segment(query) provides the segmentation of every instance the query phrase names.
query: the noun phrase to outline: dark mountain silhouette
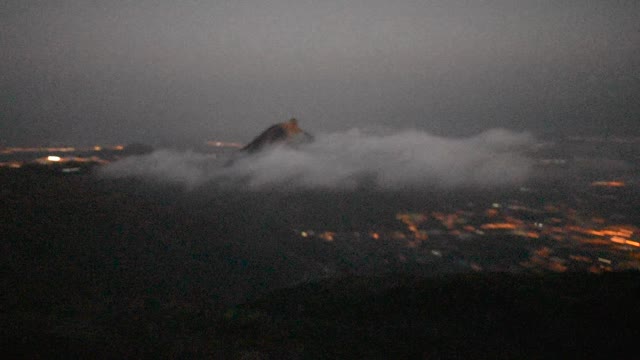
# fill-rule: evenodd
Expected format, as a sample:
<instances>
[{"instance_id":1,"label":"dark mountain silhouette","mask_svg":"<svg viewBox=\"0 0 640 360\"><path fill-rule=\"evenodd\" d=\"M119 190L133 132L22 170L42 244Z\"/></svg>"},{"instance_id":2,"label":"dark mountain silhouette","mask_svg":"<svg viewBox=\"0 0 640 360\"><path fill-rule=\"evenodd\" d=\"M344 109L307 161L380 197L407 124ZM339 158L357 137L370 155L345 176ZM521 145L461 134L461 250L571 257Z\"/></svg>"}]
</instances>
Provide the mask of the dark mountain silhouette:
<instances>
[{"instance_id":1,"label":"dark mountain silhouette","mask_svg":"<svg viewBox=\"0 0 640 360\"><path fill-rule=\"evenodd\" d=\"M243 148L240 150L249 153L257 152L268 146L280 143L293 144L306 143L311 141L314 139L312 135L304 131L299 127L296 119L293 118L288 121L274 125L268 128Z\"/></svg>"}]
</instances>

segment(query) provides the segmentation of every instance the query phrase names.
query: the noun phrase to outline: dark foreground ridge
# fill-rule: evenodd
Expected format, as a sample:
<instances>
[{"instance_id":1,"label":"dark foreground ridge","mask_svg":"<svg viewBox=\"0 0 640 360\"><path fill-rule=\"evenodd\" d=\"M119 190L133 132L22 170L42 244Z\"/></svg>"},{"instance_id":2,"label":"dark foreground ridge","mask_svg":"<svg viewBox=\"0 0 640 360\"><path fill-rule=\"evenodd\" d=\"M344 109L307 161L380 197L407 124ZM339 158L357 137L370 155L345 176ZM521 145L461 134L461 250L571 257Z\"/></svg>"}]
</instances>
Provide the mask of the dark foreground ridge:
<instances>
[{"instance_id":1,"label":"dark foreground ridge","mask_svg":"<svg viewBox=\"0 0 640 360\"><path fill-rule=\"evenodd\" d=\"M161 313L153 303L147 303L133 315L124 318L120 315L127 310L115 307L99 321L114 324L100 333L72 324L62 324L53 333L15 323L11 328L4 326L2 347L13 358L64 358L68 357L99 358L141 357L159 358L282 359L415 359L463 359L618 358L636 350L640 317L637 296L640 292L640 274L636 272L597 274L580 273L521 275L501 273L464 274L425 278L396 275L380 277L351 277L321 281L275 292L255 302L210 312L190 313L189 309L176 308Z\"/></svg>"},{"instance_id":2,"label":"dark foreground ridge","mask_svg":"<svg viewBox=\"0 0 640 360\"><path fill-rule=\"evenodd\" d=\"M230 347L228 356L235 358L246 356L263 359L339 359L348 358L371 359L465 359L620 358L623 354L637 351L640 315L636 297L640 292L640 274L635 272L598 275L581 273L535 275L521 275L498 273L452 275L435 278L418 278L401 276L345 278L304 285L293 289L279 291L262 300L228 311L221 330L225 345Z\"/></svg>"}]
</instances>

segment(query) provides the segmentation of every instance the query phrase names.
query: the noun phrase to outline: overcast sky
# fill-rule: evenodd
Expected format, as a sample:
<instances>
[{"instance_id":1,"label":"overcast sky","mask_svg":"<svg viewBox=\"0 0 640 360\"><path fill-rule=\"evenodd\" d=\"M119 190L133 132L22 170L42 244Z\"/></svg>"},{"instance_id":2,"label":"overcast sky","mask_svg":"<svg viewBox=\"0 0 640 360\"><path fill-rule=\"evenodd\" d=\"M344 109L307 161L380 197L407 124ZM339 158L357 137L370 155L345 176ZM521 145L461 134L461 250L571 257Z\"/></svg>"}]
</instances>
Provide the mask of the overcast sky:
<instances>
[{"instance_id":1,"label":"overcast sky","mask_svg":"<svg viewBox=\"0 0 640 360\"><path fill-rule=\"evenodd\" d=\"M555 1L533 1L304 0L201 0L111 0L4 0L0 6L0 145L58 143L86 144L140 141L151 143L175 141L198 143L206 139L247 141L268 125L296 116L304 129L313 133L339 131L357 127L419 129L446 136L470 135L494 127L545 133L612 134L640 134L640 1Z\"/></svg>"}]
</instances>

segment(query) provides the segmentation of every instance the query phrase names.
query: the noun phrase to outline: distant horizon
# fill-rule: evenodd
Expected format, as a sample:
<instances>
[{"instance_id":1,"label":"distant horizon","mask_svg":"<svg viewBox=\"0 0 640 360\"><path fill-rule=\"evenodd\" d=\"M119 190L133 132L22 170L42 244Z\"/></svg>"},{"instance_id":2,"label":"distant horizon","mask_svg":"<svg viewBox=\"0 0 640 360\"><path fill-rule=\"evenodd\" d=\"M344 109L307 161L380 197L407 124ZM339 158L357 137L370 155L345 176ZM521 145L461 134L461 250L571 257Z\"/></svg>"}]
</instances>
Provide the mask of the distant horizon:
<instances>
[{"instance_id":1,"label":"distant horizon","mask_svg":"<svg viewBox=\"0 0 640 360\"><path fill-rule=\"evenodd\" d=\"M198 138L192 137L156 139L153 141L145 141L133 139L123 140L127 138L99 141L90 141L81 139L77 140L58 140L52 139L42 142L26 140L13 142L9 142L4 139L0 138L0 148L23 147L56 147L69 146L78 147L111 146L121 145L142 144L160 147L167 147L204 146L208 142L220 142L240 144L246 144L267 127L258 129L253 134L247 134L246 139L237 139L220 137L216 138L212 136ZM632 141L630 142L640 141L640 133L636 134L632 133L619 134L585 133L573 133L575 134L552 132L541 132L523 131L511 130L515 132L526 133L531 134L536 140L544 142L546 140L558 141L562 140L587 141L597 139L600 141L617 140ZM438 137L454 139L457 138L467 138L487 131L505 128L494 128L492 129L487 129L470 134L454 134L444 135L436 134L424 131ZM406 128L393 131L383 131L383 133L391 133L409 131L423 131L416 129ZM352 130L358 128L344 129L344 131ZM321 131L317 133L330 133L325 131Z\"/></svg>"}]
</instances>

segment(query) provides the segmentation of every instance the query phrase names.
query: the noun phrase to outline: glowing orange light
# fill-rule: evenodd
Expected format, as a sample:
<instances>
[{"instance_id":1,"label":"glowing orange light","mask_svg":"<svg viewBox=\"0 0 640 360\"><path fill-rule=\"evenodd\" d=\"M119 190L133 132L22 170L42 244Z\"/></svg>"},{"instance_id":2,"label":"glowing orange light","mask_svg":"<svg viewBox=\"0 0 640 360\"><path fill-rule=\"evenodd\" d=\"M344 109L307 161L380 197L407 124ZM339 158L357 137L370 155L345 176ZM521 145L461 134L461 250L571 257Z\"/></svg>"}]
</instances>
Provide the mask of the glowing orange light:
<instances>
[{"instance_id":1,"label":"glowing orange light","mask_svg":"<svg viewBox=\"0 0 640 360\"><path fill-rule=\"evenodd\" d=\"M517 228L518 227L514 224L508 223L488 223L490 224L485 224L481 226L482 229L489 230L512 230Z\"/></svg>"},{"instance_id":2,"label":"glowing orange light","mask_svg":"<svg viewBox=\"0 0 640 360\"><path fill-rule=\"evenodd\" d=\"M564 272L567 270L567 266L566 266L559 262L551 262L548 267L549 269L550 270L556 272Z\"/></svg>"},{"instance_id":3,"label":"glowing orange light","mask_svg":"<svg viewBox=\"0 0 640 360\"><path fill-rule=\"evenodd\" d=\"M0 162L0 167L18 168L20 168L22 165L22 163L18 162Z\"/></svg>"},{"instance_id":4,"label":"glowing orange light","mask_svg":"<svg viewBox=\"0 0 640 360\"><path fill-rule=\"evenodd\" d=\"M47 159L48 161L53 162L60 162L62 160L61 157L57 156L48 156Z\"/></svg>"},{"instance_id":5,"label":"glowing orange light","mask_svg":"<svg viewBox=\"0 0 640 360\"><path fill-rule=\"evenodd\" d=\"M621 244L625 244L626 240L626 239L617 236L613 236L612 238L611 236L611 241L617 243Z\"/></svg>"},{"instance_id":6,"label":"glowing orange light","mask_svg":"<svg viewBox=\"0 0 640 360\"><path fill-rule=\"evenodd\" d=\"M320 238L324 239L324 240L329 242L334 241L335 234L336 233L327 231L319 235Z\"/></svg>"},{"instance_id":7,"label":"glowing orange light","mask_svg":"<svg viewBox=\"0 0 640 360\"><path fill-rule=\"evenodd\" d=\"M592 186L603 187L624 187L626 184L624 182L620 181L596 181L591 184Z\"/></svg>"},{"instance_id":8,"label":"glowing orange light","mask_svg":"<svg viewBox=\"0 0 640 360\"><path fill-rule=\"evenodd\" d=\"M577 261L583 262L587 262L587 263L591 262L591 259L585 256L577 255L569 255L570 259Z\"/></svg>"},{"instance_id":9,"label":"glowing orange light","mask_svg":"<svg viewBox=\"0 0 640 360\"><path fill-rule=\"evenodd\" d=\"M377 240L381 237L380 236L378 233L374 232L372 234L371 232L371 237L376 240Z\"/></svg>"},{"instance_id":10,"label":"glowing orange light","mask_svg":"<svg viewBox=\"0 0 640 360\"><path fill-rule=\"evenodd\" d=\"M494 209L489 209L485 211L485 215L488 217L494 217L498 215L499 214L498 210Z\"/></svg>"}]
</instances>

